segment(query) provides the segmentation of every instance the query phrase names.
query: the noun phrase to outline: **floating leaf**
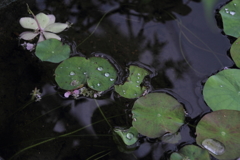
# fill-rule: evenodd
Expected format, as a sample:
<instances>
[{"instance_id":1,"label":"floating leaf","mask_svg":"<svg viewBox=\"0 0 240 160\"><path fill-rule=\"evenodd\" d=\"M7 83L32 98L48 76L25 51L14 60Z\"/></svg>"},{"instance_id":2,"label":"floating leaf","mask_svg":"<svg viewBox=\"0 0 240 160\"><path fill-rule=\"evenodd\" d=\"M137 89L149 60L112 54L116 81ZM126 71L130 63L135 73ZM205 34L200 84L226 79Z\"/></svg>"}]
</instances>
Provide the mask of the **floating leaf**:
<instances>
[{"instance_id":1,"label":"floating leaf","mask_svg":"<svg viewBox=\"0 0 240 160\"><path fill-rule=\"evenodd\" d=\"M130 129L126 129L116 128L115 127L114 132L118 134L118 136L120 136L122 140L125 144L126 145L132 145L136 143L138 139L138 131L133 127L128 128Z\"/></svg>"},{"instance_id":2,"label":"floating leaf","mask_svg":"<svg viewBox=\"0 0 240 160\"><path fill-rule=\"evenodd\" d=\"M36 49L36 53L35 53L37 57L43 61L47 61L55 63L58 63L68 58L69 58L70 54L70 48L69 46L65 44L63 45L59 40L55 39L48 39L44 41L38 43Z\"/></svg>"},{"instance_id":3,"label":"floating leaf","mask_svg":"<svg viewBox=\"0 0 240 160\"><path fill-rule=\"evenodd\" d=\"M225 109L240 110L240 70L236 69L227 69L219 72L215 75L209 77L205 84L203 89L203 93L204 99L208 105L213 111L218 110Z\"/></svg>"},{"instance_id":4,"label":"floating leaf","mask_svg":"<svg viewBox=\"0 0 240 160\"><path fill-rule=\"evenodd\" d=\"M129 77L128 77L126 82L122 85L115 85L115 91L120 95L123 97L128 98L136 98L141 96L141 95L148 89L144 86L139 85L141 84L145 76L149 74L149 71L146 70L137 66L133 66L133 65L129 67Z\"/></svg>"},{"instance_id":5,"label":"floating leaf","mask_svg":"<svg viewBox=\"0 0 240 160\"><path fill-rule=\"evenodd\" d=\"M161 139L162 142L175 144L179 142L180 141L182 137L180 133L178 132L173 134L169 133L168 133L162 136Z\"/></svg>"},{"instance_id":6,"label":"floating leaf","mask_svg":"<svg viewBox=\"0 0 240 160\"><path fill-rule=\"evenodd\" d=\"M184 124L185 115L183 106L174 98L171 96L165 93L151 93L147 95L136 100L133 107L132 111L133 117L133 123L132 121L133 127L135 127L138 131L138 132L149 137L154 138L159 137L163 135L168 132L173 133L177 132L177 131L182 124Z\"/></svg>"},{"instance_id":7,"label":"floating leaf","mask_svg":"<svg viewBox=\"0 0 240 160\"><path fill-rule=\"evenodd\" d=\"M238 38L232 45L230 51L231 56L237 67L240 68L240 38Z\"/></svg>"},{"instance_id":8,"label":"floating leaf","mask_svg":"<svg viewBox=\"0 0 240 160\"><path fill-rule=\"evenodd\" d=\"M218 110L205 115L200 121L197 126L196 129L197 139L196 137L197 144L203 147L208 150L210 154L219 159L235 159L239 157L240 155L239 149L240 143L240 111L230 110Z\"/></svg>"},{"instance_id":9,"label":"floating leaf","mask_svg":"<svg viewBox=\"0 0 240 160\"><path fill-rule=\"evenodd\" d=\"M55 73L55 79L58 84L60 88L67 90L72 90L77 88L82 85L87 83L90 88L95 90L98 91L104 91L111 87L114 83L117 77L117 72L115 68L111 65L109 61L103 58L97 57L92 57L88 59L87 59L83 57L73 57L64 61L56 68Z\"/></svg>"},{"instance_id":10,"label":"floating leaf","mask_svg":"<svg viewBox=\"0 0 240 160\"><path fill-rule=\"evenodd\" d=\"M170 159L171 160L209 160L211 159L210 156L207 151L201 148L194 145L187 145L185 146L178 151L178 153L175 153L171 154Z\"/></svg>"},{"instance_id":11,"label":"floating leaf","mask_svg":"<svg viewBox=\"0 0 240 160\"><path fill-rule=\"evenodd\" d=\"M220 9L220 13L222 17L223 23L223 27L225 34L232 36L237 38L240 37L240 0L233 0L227 4Z\"/></svg>"}]
</instances>

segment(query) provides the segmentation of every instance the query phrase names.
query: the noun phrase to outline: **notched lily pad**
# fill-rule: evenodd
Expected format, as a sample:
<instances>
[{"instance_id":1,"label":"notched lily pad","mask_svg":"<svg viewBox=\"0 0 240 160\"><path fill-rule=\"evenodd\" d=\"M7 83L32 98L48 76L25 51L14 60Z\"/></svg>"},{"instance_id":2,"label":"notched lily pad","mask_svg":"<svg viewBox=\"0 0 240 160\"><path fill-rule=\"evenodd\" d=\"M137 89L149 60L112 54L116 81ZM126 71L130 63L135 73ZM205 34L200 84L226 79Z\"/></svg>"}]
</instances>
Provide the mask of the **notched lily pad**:
<instances>
[{"instance_id":1,"label":"notched lily pad","mask_svg":"<svg viewBox=\"0 0 240 160\"><path fill-rule=\"evenodd\" d=\"M136 98L141 96L147 89L145 86L141 86L141 84L143 80L146 75L150 74L150 72L144 69L137 66L135 66L131 65L129 68L129 77L128 77L126 82L122 85L115 85L115 91L121 96L127 98Z\"/></svg>"},{"instance_id":2,"label":"notched lily pad","mask_svg":"<svg viewBox=\"0 0 240 160\"><path fill-rule=\"evenodd\" d=\"M232 36L237 38L240 37L240 1L238 0L233 0L227 4L220 9L220 13L222 17L223 23L223 27L225 34Z\"/></svg>"},{"instance_id":3,"label":"notched lily pad","mask_svg":"<svg viewBox=\"0 0 240 160\"><path fill-rule=\"evenodd\" d=\"M92 57L88 59L87 59L83 57L73 57L64 61L56 68L55 73L55 79L58 84L60 88L67 90L72 90L77 88L86 84L92 89L98 91L104 91L111 87L114 83L116 80L117 76L117 72L115 68L111 65L109 61L103 58L97 57Z\"/></svg>"},{"instance_id":4,"label":"notched lily pad","mask_svg":"<svg viewBox=\"0 0 240 160\"><path fill-rule=\"evenodd\" d=\"M215 75L209 77L205 84L203 89L203 93L204 99L208 105L213 111L217 110L226 109L236 110L240 110L240 70L238 69L227 69L219 72Z\"/></svg>"},{"instance_id":5,"label":"notched lily pad","mask_svg":"<svg viewBox=\"0 0 240 160\"><path fill-rule=\"evenodd\" d=\"M240 68L240 38L238 38L232 45L230 51L231 56L237 67Z\"/></svg>"},{"instance_id":6,"label":"notched lily pad","mask_svg":"<svg viewBox=\"0 0 240 160\"><path fill-rule=\"evenodd\" d=\"M207 151L201 148L194 145L187 145L185 146L178 151L178 153L172 153L170 157L170 160L209 160L211 159L210 156Z\"/></svg>"},{"instance_id":7,"label":"notched lily pad","mask_svg":"<svg viewBox=\"0 0 240 160\"><path fill-rule=\"evenodd\" d=\"M197 144L203 147L208 150L210 154L219 159L235 159L239 157L240 157L239 147L240 145L240 111L230 110L218 110L205 115L199 122L196 128L197 139L196 137Z\"/></svg>"},{"instance_id":8,"label":"notched lily pad","mask_svg":"<svg viewBox=\"0 0 240 160\"><path fill-rule=\"evenodd\" d=\"M35 53L38 58L43 61L47 61L55 63L58 63L68 58L69 58L70 54L70 48L69 46L65 44L63 45L59 40L55 39L47 39L47 40L40 42L37 44L36 51Z\"/></svg>"},{"instance_id":9,"label":"notched lily pad","mask_svg":"<svg viewBox=\"0 0 240 160\"><path fill-rule=\"evenodd\" d=\"M159 137L163 135L168 132L173 133L177 132L180 127L184 124L185 115L183 106L176 99L169 95L165 93L151 93L147 95L136 100L132 109L133 119L132 125L138 130L138 132L149 137L154 138Z\"/></svg>"}]
</instances>

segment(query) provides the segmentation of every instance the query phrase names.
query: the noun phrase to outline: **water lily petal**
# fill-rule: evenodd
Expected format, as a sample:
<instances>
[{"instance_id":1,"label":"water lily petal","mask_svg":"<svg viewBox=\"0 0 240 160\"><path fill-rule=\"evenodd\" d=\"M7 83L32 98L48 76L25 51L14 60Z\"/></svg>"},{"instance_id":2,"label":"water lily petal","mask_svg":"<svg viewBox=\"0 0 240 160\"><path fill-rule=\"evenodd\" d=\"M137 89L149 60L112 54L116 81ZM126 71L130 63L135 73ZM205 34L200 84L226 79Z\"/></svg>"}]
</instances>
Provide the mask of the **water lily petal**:
<instances>
[{"instance_id":1,"label":"water lily petal","mask_svg":"<svg viewBox=\"0 0 240 160\"><path fill-rule=\"evenodd\" d=\"M39 23L39 24L42 30L43 29L47 26L47 25L49 22L50 21L48 16L47 15L43 13L40 13L36 15L36 18Z\"/></svg>"},{"instance_id":2,"label":"water lily petal","mask_svg":"<svg viewBox=\"0 0 240 160\"><path fill-rule=\"evenodd\" d=\"M36 23L35 19L28 17L24 17L22 18L21 18L19 22L23 28L32 29L36 30L38 27L37 23Z\"/></svg>"},{"instance_id":3,"label":"water lily petal","mask_svg":"<svg viewBox=\"0 0 240 160\"><path fill-rule=\"evenodd\" d=\"M53 24L54 23L56 18L55 17L55 16L51 14L52 15L46 15L49 17L49 21L48 25Z\"/></svg>"},{"instance_id":4,"label":"water lily petal","mask_svg":"<svg viewBox=\"0 0 240 160\"><path fill-rule=\"evenodd\" d=\"M53 33L47 32L43 32L44 35L46 39L54 38L55 39L61 40L61 38L57 35Z\"/></svg>"},{"instance_id":5,"label":"water lily petal","mask_svg":"<svg viewBox=\"0 0 240 160\"><path fill-rule=\"evenodd\" d=\"M39 33L29 32L31 31L25 31L27 32L22 32L20 35L20 39L29 40L30 40L36 37Z\"/></svg>"},{"instance_id":6,"label":"water lily petal","mask_svg":"<svg viewBox=\"0 0 240 160\"><path fill-rule=\"evenodd\" d=\"M42 34L40 34L39 38L38 43L45 40Z\"/></svg>"},{"instance_id":7,"label":"water lily petal","mask_svg":"<svg viewBox=\"0 0 240 160\"><path fill-rule=\"evenodd\" d=\"M64 23L54 23L49 25L43 30L45 31L54 32L52 33L57 33L61 32L68 27L68 24Z\"/></svg>"}]
</instances>

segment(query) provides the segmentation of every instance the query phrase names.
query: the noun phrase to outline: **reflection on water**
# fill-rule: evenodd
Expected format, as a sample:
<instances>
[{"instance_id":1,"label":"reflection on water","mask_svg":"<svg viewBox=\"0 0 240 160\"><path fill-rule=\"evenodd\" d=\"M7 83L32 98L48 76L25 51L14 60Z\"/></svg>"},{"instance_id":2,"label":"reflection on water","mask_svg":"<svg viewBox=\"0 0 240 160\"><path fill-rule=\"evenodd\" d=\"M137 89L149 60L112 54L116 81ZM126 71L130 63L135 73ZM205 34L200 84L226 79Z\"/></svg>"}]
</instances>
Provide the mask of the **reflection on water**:
<instances>
[{"instance_id":1,"label":"reflection on water","mask_svg":"<svg viewBox=\"0 0 240 160\"><path fill-rule=\"evenodd\" d=\"M118 0L90 0L86 1L68 0L26 0L34 13L44 12L54 14L59 22L69 21L75 23L70 29L60 34L66 43L73 44L72 55L83 55L90 56L92 52L101 52L113 57L123 70L128 63L136 61L141 62L155 69L158 74L151 81L154 90L167 90L183 103L188 112L190 121L195 124L201 115L209 111L201 96L202 83L207 77L226 66L230 67L234 64L227 55L230 44L227 38L222 35L220 29L213 32L208 25L204 15L202 3L198 1L170 0L166 1L152 0L139 1L127 0L119 2ZM1 43L0 68L2 73L0 78L1 86L0 94L1 106L0 112L1 132L0 156L7 159L22 149L47 139L73 131L95 122L102 121L78 132L40 145L22 152L14 159L45 159L46 155L50 159L69 159L74 160L85 159L97 153L104 151L100 156L111 151L104 159L165 159L168 151L173 151L177 149L177 145L171 145L156 141L153 143L147 142L145 138L141 138L140 148L131 154L119 153L111 135L111 129L103 119L94 100L82 97L78 100L62 98L63 93L58 91L53 75L56 64L41 62L31 53L22 49L17 38L23 30L18 22L21 17L29 16L24 1L16 1L0 11L0 19L2 23L0 29ZM131 127L131 117L129 116L133 102L119 98L113 93L108 93L105 97L97 100L106 117L117 116L108 120L111 125L116 126L126 125ZM33 102L24 109L12 114L27 103L30 98L30 92L36 87L41 88L43 99L39 102ZM185 125L181 130L183 137L180 143L190 144L195 141L192 129ZM100 19L107 11L108 13L95 30ZM88 39L84 41L94 30L94 34ZM222 0L218 5L226 2Z\"/></svg>"}]
</instances>

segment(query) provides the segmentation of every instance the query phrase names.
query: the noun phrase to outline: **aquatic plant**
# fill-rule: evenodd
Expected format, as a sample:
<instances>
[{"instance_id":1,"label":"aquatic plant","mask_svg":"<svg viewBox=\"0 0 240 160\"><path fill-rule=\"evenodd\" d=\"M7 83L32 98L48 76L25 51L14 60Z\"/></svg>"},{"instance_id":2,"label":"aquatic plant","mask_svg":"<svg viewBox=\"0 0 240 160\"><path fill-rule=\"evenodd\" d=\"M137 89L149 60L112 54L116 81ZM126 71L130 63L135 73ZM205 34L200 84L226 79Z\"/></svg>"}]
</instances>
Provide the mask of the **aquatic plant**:
<instances>
[{"instance_id":1,"label":"aquatic plant","mask_svg":"<svg viewBox=\"0 0 240 160\"><path fill-rule=\"evenodd\" d=\"M60 64L58 66L55 71L55 79L60 88L67 90L72 90L83 87L86 83L88 85L87 86L93 90L98 91L104 91L108 89L113 85L116 80L117 76L117 72L115 68L113 66L107 59L99 57L91 57L87 59L83 57L72 57L68 59L67 59Z\"/></svg>"},{"instance_id":2,"label":"aquatic plant","mask_svg":"<svg viewBox=\"0 0 240 160\"><path fill-rule=\"evenodd\" d=\"M239 104L240 102L239 96L240 94L240 70L238 69L226 69L221 71L216 74L209 77L206 82L204 86L203 91L204 100L213 111L217 110L226 109L236 110L240 110Z\"/></svg>"},{"instance_id":3,"label":"aquatic plant","mask_svg":"<svg viewBox=\"0 0 240 160\"><path fill-rule=\"evenodd\" d=\"M166 133L174 133L178 131L179 129L184 123L185 116L184 109L181 103L179 103L176 99L169 95L165 93L150 93L143 97L141 97L135 101L135 102L132 109L132 120L133 118L132 124L138 131L140 133L149 137L154 138L160 137L164 135Z\"/></svg>"},{"instance_id":4,"label":"aquatic plant","mask_svg":"<svg viewBox=\"0 0 240 160\"><path fill-rule=\"evenodd\" d=\"M39 35L38 43L44 40L52 38L60 40L62 39L57 35L54 33L59 33L69 27L69 23L55 23L55 16L51 14L49 15L42 13L37 14L36 17L30 10L30 12L33 16L33 18L29 17L25 17L21 18L19 22L23 28L29 29L33 29L35 31L26 31L20 34L20 39L28 40L32 40L34 38Z\"/></svg>"},{"instance_id":5,"label":"aquatic plant","mask_svg":"<svg viewBox=\"0 0 240 160\"><path fill-rule=\"evenodd\" d=\"M116 85L114 86L115 90L120 96L131 99L132 98L137 98L145 94L147 94L147 87L143 85L142 84L143 80L145 77L145 76L150 74L150 72L143 68L137 66L131 65L129 67L129 74L127 80L123 83L125 84L120 85Z\"/></svg>"},{"instance_id":6,"label":"aquatic plant","mask_svg":"<svg viewBox=\"0 0 240 160\"><path fill-rule=\"evenodd\" d=\"M170 157L170 160L211 160L210 156L207 151L197 146L193 145L186 145L183 147L177 152L172 153Z\"/></svg>"},{"instance_id":7,"label":"aquatic plant","mask_svg":"<svg viewBox=\"0 0 240 160\"><path fill-rule=\"evenodd\" d=\"M196 138L197 144L208 150L210 154L219 159L235 159L239 157L240 155L239 151L240 139L240 129L239 125L240 119L240 111L234 110L219 110L207 114L203 117L202 118L197 125L196 129L196 133L197 137Z\"/></svg>"}]
</instances>

